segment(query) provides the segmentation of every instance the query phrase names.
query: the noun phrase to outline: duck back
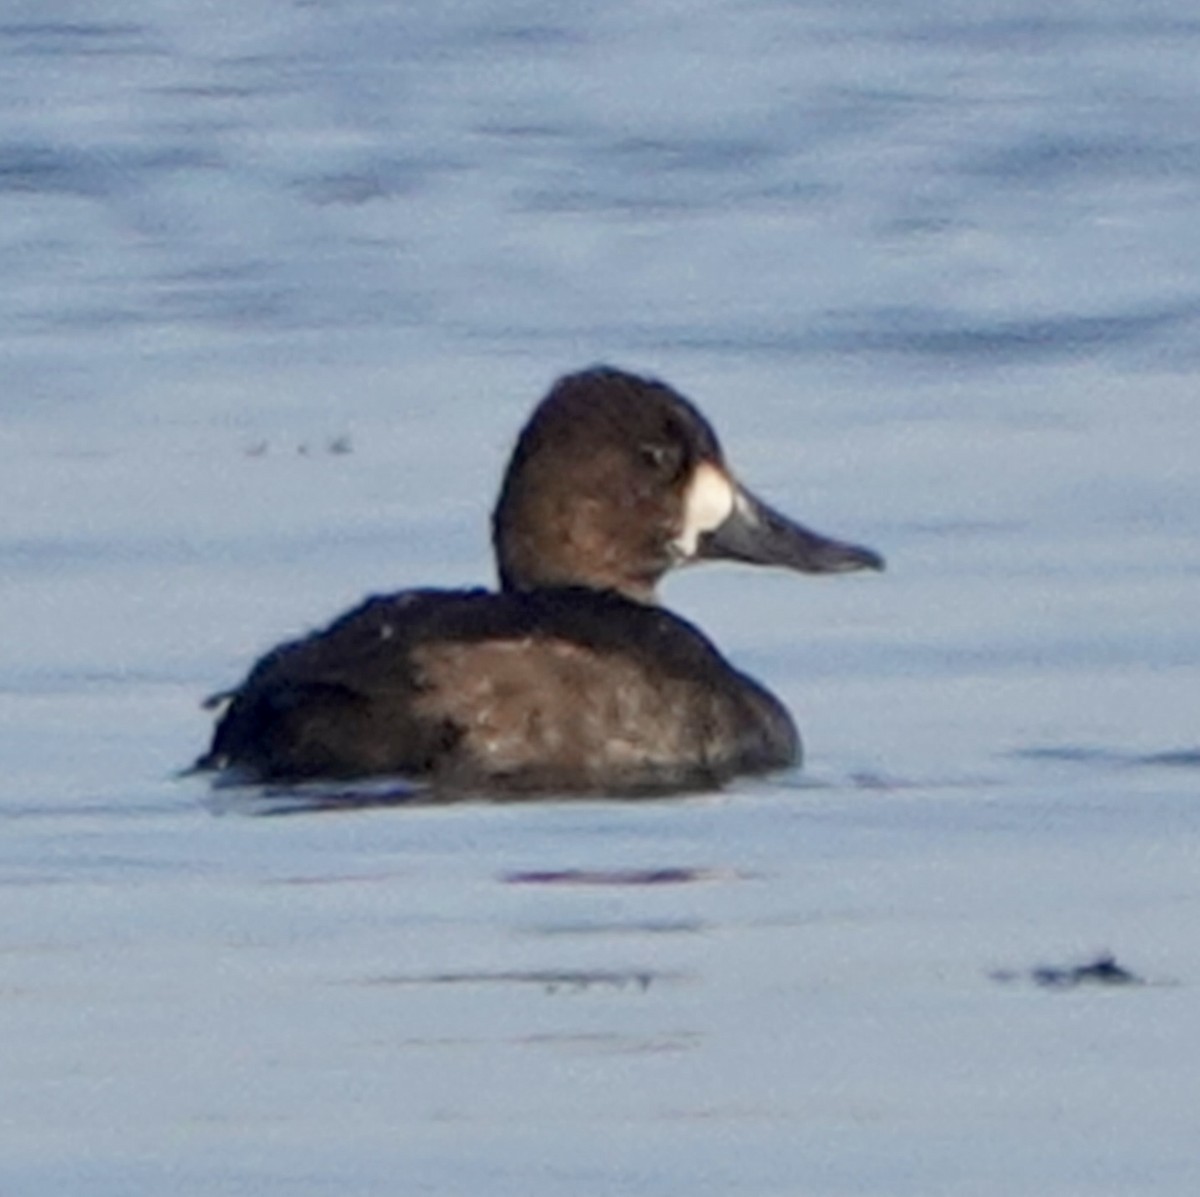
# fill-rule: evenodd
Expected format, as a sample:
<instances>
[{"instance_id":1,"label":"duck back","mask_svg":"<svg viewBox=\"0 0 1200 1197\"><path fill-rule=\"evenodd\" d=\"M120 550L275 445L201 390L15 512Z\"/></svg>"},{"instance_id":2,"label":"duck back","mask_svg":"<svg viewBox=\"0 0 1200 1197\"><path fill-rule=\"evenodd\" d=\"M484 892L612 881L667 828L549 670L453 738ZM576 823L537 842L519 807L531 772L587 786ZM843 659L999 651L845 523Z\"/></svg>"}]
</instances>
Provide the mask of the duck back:
<instances>
[{"instance_id":1,"label":"duck back","mask_svg":"<svg viewBox=\"0 0 1200 1197\"><path fill-rule=\"evenodd\" d=\"M428 782L441 791L536 792L643 792L717 785L735 774L785 767L799 758L799 737L785 708L765 689L733 668L693 625L659 608L586 587L518 592L415 590L369 599L322 631L279 647L262 658L229 700L200 768L228 770L243 780L278 781L396 775Z\"/></svg>"}]
</instances>

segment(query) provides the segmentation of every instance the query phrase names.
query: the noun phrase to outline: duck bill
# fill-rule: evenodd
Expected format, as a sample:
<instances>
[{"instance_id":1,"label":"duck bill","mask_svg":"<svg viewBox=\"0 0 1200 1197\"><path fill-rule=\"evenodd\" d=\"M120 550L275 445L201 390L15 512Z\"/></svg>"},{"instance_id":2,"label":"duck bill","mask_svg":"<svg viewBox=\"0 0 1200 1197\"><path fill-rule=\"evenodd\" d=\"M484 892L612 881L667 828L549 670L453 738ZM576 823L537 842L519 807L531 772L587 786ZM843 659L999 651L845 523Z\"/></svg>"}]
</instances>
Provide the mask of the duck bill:
<instances>
[{"instance_id":1,"label":"duck bill","mask_svg":"<svg viewBox=\"0 0 1200 1197\"><path fill-rule=\"evenodd\" d=\"M756 564L778 566L812 574L841 573L864 569L883 570L885 560L871 549L822 536L788 518L737 485L731 511L723 521L697 539L695 558L699 560L732 560Z\"/></svg>"}]
</instances>

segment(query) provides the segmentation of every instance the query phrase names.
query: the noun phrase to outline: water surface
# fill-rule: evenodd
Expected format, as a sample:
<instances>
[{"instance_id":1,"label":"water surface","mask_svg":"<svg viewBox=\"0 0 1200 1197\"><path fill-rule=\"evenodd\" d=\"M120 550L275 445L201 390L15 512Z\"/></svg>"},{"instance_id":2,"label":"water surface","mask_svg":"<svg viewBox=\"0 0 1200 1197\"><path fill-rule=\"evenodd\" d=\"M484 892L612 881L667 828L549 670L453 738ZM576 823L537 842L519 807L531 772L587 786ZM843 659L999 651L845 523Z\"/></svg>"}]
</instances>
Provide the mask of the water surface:
<instances>
[{"instance_id":1,"label":"water surface","mask_svg":"<svg viewBox=\"0 0 1200 1197\"><path fill-rule=\"evenodd\" d=\"M1200 323L1200 133L1195 122L1200 25L1174 6L1115 0L1047 13L1031 5L601 4L171 4L132 0L104 5L13 3L0 21L0 359L5 379L0 428L0 678L3 1075L0 1186L15 1193L642 1193L1195 1193L1197 798L1196 332ZM203 748L210 723L198 706L278 639L314 627L372 590L490 580L486 514L516 426L557 373L601 360L662 374L705 407L746 481L806 522L884 551L888 575L815 581L734 569L695 570L668 583L665 597L794 707L809 747L805 772L666 803L573 802L256 817L175 774ZM1083 966L1109 953L1142 984L1040 987L1035 969Z\"/></svg>"}]
</instances>

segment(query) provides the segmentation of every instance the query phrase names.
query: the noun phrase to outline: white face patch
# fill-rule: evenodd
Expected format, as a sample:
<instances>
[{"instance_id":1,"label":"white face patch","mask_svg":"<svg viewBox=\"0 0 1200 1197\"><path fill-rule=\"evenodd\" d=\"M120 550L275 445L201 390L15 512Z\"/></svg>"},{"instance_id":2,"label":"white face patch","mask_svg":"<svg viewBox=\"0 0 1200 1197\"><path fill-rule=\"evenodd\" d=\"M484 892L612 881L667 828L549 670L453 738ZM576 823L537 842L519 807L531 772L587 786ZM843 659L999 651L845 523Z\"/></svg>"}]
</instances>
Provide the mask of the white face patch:
<instances>
[{"instance_id":1,"label":"white face patch","mask_svg":"<svg viewBox=\"0 0 1200 1197\"><path fill-rule=\"evenodd\" d=\"M683 559L689 559L695 556L699 539L705 533L713 531L723 523L733 511L737 500L736 488L725 473L712 463L704 462L697 467L689 483L684 497L682 530L673 543Z\"/></svg>"}]
</instances>

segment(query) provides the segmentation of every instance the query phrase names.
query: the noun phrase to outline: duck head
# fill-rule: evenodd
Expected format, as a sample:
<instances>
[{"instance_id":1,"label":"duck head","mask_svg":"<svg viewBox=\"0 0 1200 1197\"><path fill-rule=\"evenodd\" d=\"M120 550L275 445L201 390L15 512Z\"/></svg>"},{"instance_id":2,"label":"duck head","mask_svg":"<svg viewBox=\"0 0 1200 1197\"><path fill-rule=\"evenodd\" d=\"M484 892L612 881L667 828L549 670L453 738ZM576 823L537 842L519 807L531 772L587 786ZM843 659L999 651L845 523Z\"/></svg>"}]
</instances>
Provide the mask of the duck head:
<instances>
[{"instance_id":1,"label":"duck head","mask_svg":"<svg viewBox=\"0 0 1200 1197\"><path fill-rule=\"evenodd\" d=\"M697 561L726 559L822 574L884 568L883 558L872 550L816 534L755 497L731 473L713 429L692 403L664 383L601 366L560 379L532 415L517 440L493 516L493 536L502 588L511 591L570 586L614 590L640 602L654 602L657 582L671 569Z\"/></svg>"}]
</instances>

